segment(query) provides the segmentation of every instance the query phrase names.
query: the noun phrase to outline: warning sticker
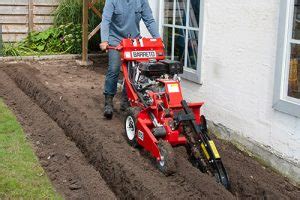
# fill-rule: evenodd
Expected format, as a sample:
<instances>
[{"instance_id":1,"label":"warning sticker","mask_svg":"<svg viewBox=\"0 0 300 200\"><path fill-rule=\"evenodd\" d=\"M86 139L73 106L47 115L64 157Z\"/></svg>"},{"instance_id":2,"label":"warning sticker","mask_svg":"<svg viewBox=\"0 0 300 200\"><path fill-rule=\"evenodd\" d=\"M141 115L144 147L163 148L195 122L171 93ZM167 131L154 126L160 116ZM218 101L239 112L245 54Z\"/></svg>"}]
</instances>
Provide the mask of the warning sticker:
<instances>
[{"instance_id":1,"label":"warning sticker","mask_svg":"<svg viewBox=\"0 0 300 200\"><path fill-rule=\"evenodd\" d=\"M179 89L179 87L177 83L173 83L175 84L168 84L168 91L171 93L176 93L180 92Z\"/></svg>"},{"instance_id":2,"label":"warning sticker","mask_svg":"<svg viewBox=\"0 0 300 200\"><path fill-rule=\"evenodd\" d=\"M143 141L144 141L144 133L143 132L139 130L138 133L138 138Z\"/></svg>"},{"instance_id":3,"label":"warning sticker","mask_svg":"<svg viewBox=\"0 0 300 200\"><path fill-rule=\"evenodd\" d=\"M125 58L131 58L131 56L130 52L125 52Z\"/></svg>"}]
</instances>

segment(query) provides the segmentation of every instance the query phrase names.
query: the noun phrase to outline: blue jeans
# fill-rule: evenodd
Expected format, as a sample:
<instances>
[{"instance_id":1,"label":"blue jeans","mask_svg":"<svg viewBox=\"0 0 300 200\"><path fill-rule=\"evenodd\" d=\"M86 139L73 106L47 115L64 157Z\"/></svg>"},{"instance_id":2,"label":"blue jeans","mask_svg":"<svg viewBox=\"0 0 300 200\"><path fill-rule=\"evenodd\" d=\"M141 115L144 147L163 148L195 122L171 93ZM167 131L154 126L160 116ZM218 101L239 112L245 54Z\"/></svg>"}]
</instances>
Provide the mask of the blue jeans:
<instances>
[{"instance_id":1,"label":"blue jeans","mask_svg":"<svg viewBox=\"0 0 300 200\"><path fill-rule=\"evenodd\" d=\"M106 74L104 91L104 95L115 96L115 95L117 91L118 78L119 76L121 64L121 57L119 51L115 50L109 50L108 55L109 57L108 70ZM123 96L125 95L126 97L126 91L124 86L122 94Z\"/></svg>"}]
</instances>

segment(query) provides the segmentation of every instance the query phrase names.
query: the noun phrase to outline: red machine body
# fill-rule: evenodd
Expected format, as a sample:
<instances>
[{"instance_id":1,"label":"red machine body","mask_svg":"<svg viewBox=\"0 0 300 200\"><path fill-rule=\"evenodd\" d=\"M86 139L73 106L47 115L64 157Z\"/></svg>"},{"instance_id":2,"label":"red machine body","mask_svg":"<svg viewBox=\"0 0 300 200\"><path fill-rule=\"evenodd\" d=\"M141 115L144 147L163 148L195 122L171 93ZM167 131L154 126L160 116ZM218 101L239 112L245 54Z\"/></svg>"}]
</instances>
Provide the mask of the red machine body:
<instances>
[{"instance_id":1,"label":"red machine body","mask_svg":"<svg viewBox=\"0 0 300 200\"><path fill-rule=\"evenodd\" d=\"M185 145L191 162L204 173L209 173L216 177L217 182L221 183L227 188L229 188L229 180L225 169L222 163L221 158L214 143L210 138L208 134L205 117L201 115L200 109L204 102L188 103L183 99L180 81L178 74L183 73L183 65L178 61L165 60L164 47L163 43L161 39L142 38L140 39L123 39L119 46L108 48L117 50L121 52L122 67L127 95L131 106L125 118L125 130L128 142L134 147L140 145L149 152L156 160L157 166L164 174L169 175L176 171L176 161L172 147L179 145Z\"/></svg>"},{"instance_id":2,"label":"red machine body","mask_svg":"<svg viewBox=\"0 0 300 200\"><path fill-rule=\"evenodd\" d=\"M151 92L149 94L151 99L153 99L153 103L146 108L140 101L138 96L129 79L127 63L133 61L138 63L141 62L149 62L152 60L160 61L165 59L163 41L159 38L157 39L143 38L141 39L123 39L120 45L117 49L121 50L122 66L127 94L132 107L136 107L137 106L142 108L142 110L139 114L137 120L137 142L154 156L158 160L162 159L157 145L158 139L153 135L152 130L154 127L153 120L149 116L149 112L153 113L158 123L162 125L165 129L167 134L162 139L166 140L173 146L186 144L186 138L180 132L180 128L175 130L171 127L173 122L175 112L183 109L180 102L183 100L181 88L179 79L171 80L173 79L159 79L157 80L165 90L159 93ZM196 118L196 122L200 124L200 108L205 103L201 102L199 103L190 103L189 106L193 111ZM165 112L167 108L169 112L167 116ZM163 103L164 109L159 108Z\"/></svg>"}]
</instances>

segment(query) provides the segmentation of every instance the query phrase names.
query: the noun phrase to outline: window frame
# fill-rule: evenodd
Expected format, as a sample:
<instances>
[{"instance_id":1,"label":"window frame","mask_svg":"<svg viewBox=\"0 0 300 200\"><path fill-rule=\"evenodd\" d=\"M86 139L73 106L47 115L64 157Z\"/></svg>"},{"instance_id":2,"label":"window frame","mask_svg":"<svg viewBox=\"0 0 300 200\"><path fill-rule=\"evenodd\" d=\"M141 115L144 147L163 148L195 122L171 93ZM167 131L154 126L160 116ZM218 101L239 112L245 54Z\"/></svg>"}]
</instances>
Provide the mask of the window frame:
<instances>
[{"instance_id":1,"label":"window frame","mask_svg":"<svg viewBox=\"0 0 300 200\"><path fill-rule=\"evenodd\" d=\"M159 17L159 28L162 38L164 34L164 27L167 27L172 28L172 59L174 58L175 32L175 28L183 29L186 31L185 46L185 54L184 73L180 76L183 78L199 84L202 84L201 79L201 71L203 51L203 43L204 23L204 0L200 0L200 4L199 25L198 27L191 27L190 24L189 13L190 15L190 0L187 0L187 9L186 18L187 18L185 26L176 25L175 23L176 9L176 0L172 0L174 1L173 10L173 23L171 24L165 24L164 21L164 0L160 0L160 4L159 6L160 10ZM188 42L189 31L198 31L198 48L196 70L191 69L187 68Z\"/></svg>"},{"instance_id":2,"label":"window frame","mask_svg":"<svg viewBox=\"0 0 300 200\"><path fill-rule=\"evenodd\" d=\"M274 88L273 109L289 114L296 117L300 117L300 100L289 96L287 91L288 85L288 81L290 65L291 44L300 44L300 40L296 40L292 39L293 20L294 12L294 0L280 0L280 11L279 20L278 35L277 54L277 58L275 71Z\"/></svg>"}]
</instances>

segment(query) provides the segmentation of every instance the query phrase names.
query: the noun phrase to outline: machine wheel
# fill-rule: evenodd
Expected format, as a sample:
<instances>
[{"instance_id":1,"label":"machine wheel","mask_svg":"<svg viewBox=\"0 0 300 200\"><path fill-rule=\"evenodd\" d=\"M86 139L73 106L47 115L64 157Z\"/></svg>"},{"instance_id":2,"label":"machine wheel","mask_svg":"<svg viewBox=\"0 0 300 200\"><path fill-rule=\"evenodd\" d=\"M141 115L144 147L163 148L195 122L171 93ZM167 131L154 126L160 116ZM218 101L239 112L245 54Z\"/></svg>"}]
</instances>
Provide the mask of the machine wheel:
<instances>
[{"instance_id":1,"label":"machine wheel","mask_svg":"<svg viewBox=\"0 0 300 200\"><path fill-rule=\"evenodd\" d=\"M162 172L167 176L174 174L176 171L176 165L175 154L172 147L168 142L163 140L159 140L158 145L159 150L161 155L161 160L157 162L158 169Z\"/></svg>"},{"instance_id":2,"label":"machine wheel","mask_svg":"<svg viewBox=\"0 0 300 200\"><path fill-rule=\"evenodd\" d=\"M137 121L137 117L140 111L140 108L134 107L136 108L131 108L133 107L129 108L126 115L124 124L125 128L125 135L129 144L133 147L137 147L138 145L137 139L136 136L136 132L137 130L136 125Z\"/></svg>"}]
</instances>

